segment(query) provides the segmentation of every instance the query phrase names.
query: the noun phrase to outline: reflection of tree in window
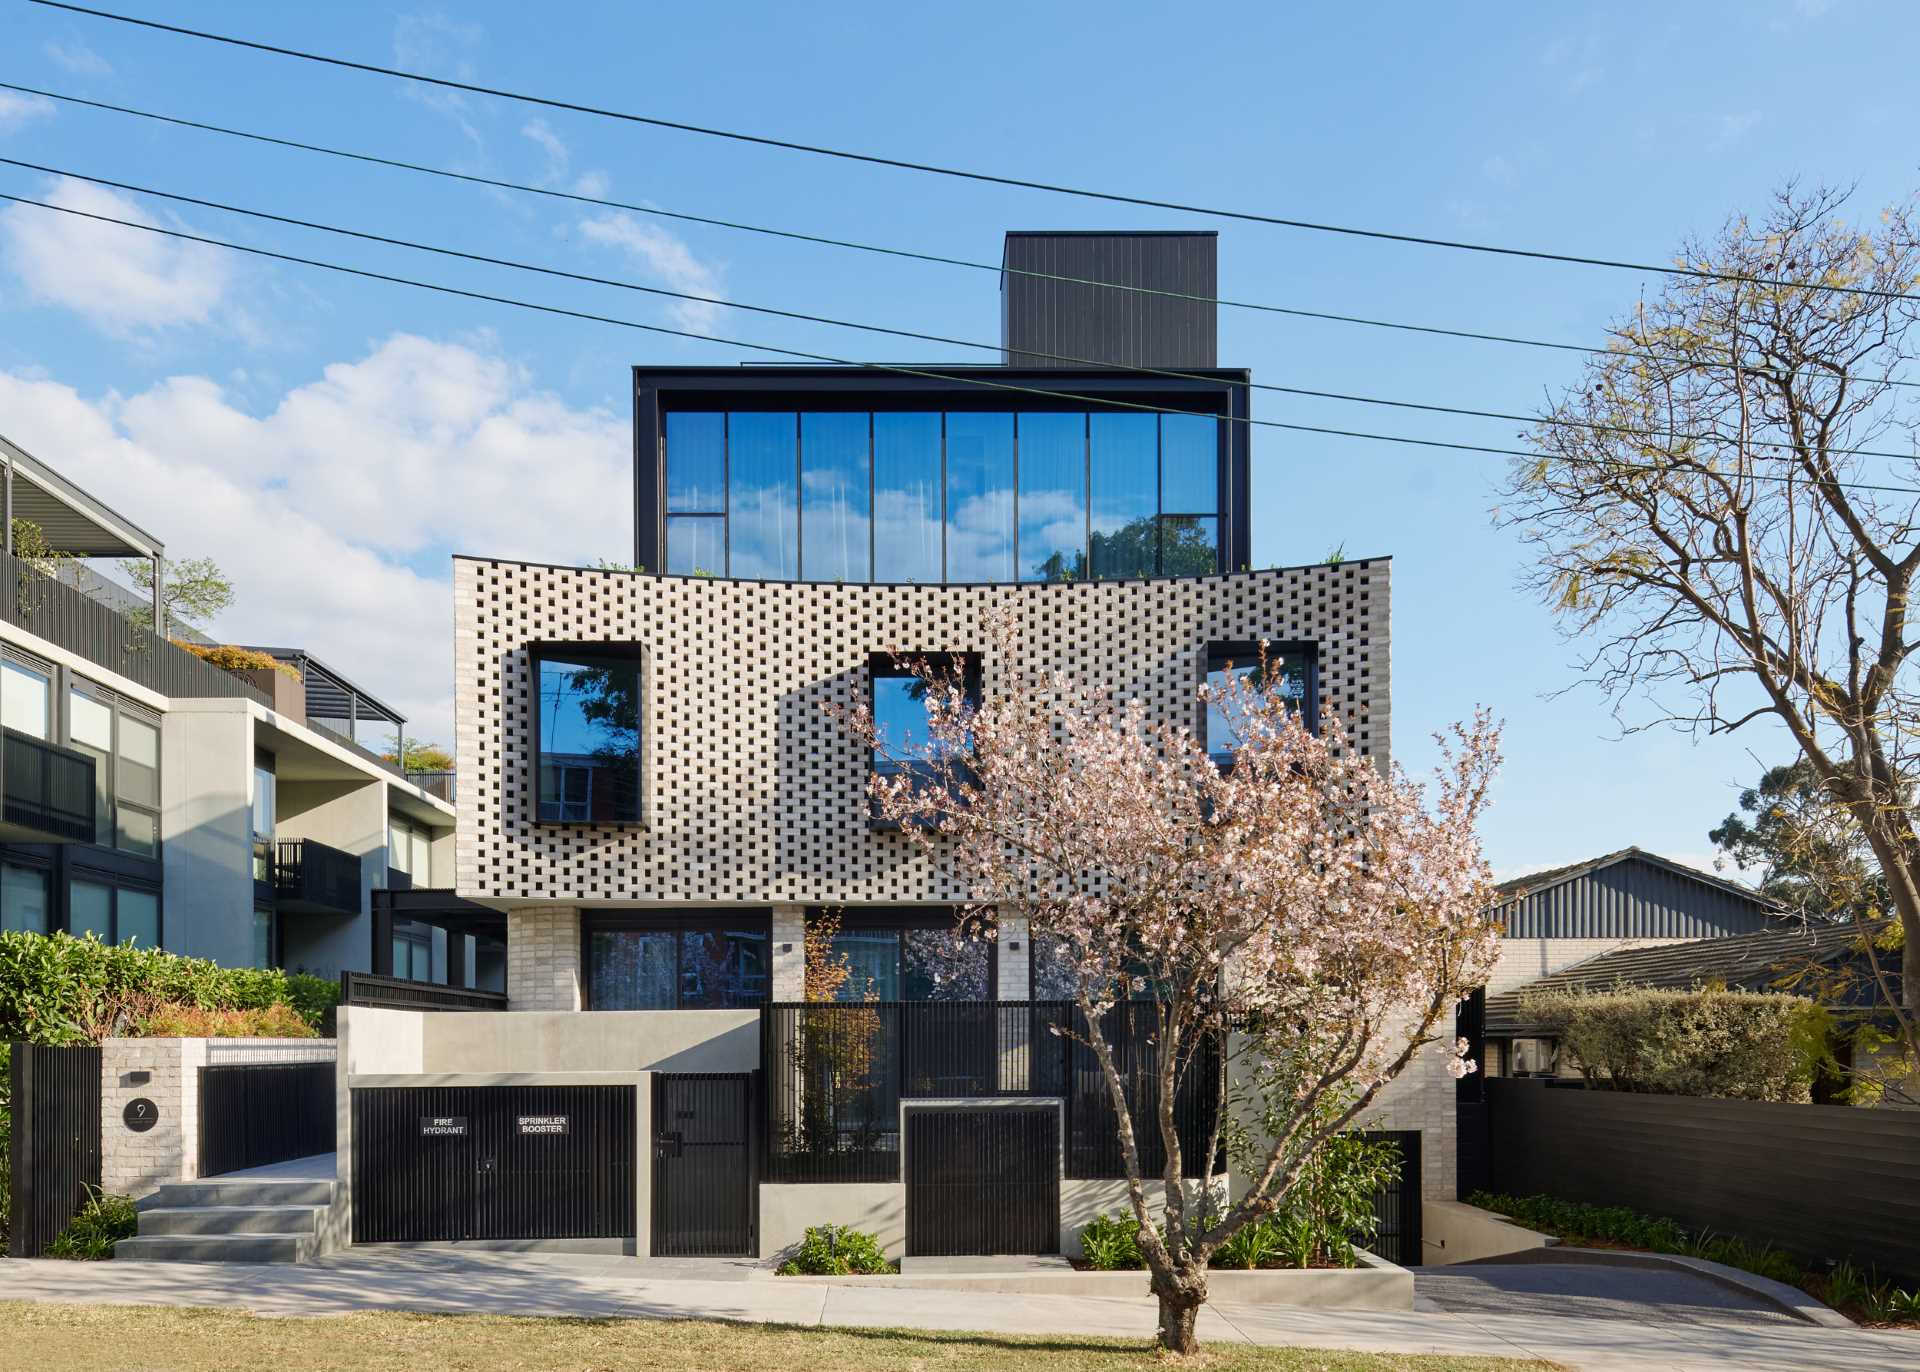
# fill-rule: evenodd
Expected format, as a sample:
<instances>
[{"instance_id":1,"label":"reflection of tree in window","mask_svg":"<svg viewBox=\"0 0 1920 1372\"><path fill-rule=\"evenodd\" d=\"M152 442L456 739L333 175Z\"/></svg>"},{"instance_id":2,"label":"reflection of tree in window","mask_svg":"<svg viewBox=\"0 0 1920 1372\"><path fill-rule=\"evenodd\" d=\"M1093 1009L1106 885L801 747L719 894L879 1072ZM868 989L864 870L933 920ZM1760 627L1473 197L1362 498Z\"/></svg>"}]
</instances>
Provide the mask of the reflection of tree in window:
<instances>
[{"instance_id":1,"label":"reflection of tree in window","mask_svg":"<svg viewBox=\"0 0 1920 1372\"><path fill-rule=\"evenodd\" d=\"M1307 702L1311 658L1302 650L1269 652L1266 660L1264 681L1255 684L1267 693L1278 695L1292 710L1302 710ZM1217 698L1208 701L1206 717L1206 744L1209 755L1218 765L1230 764L1241 741L1240 727L1245 716L1232 700ZM1224 693L1230 680L1254 681L1262 669L1258 648L1232 656L1210 654L1206 681L1213 692Z\"/></svg>"},{"instance_id":2,"label":"reflection of tree in window","mask_svg":"<svg viewBox=\"0 0 1920 1372\"><path fill-rule=\"evenodd\" d=\"M767 999L771 985L766 932L686 929L682 936L680 1005L684 1008L730 1009L759 1005Z\"/></svg>"},{"instance_id":3,"label":"reflection of tree in window","mask_svg":"<svg viewBox=\"0 0 1920 1372\"><path fill-rule=\"evenodd\" d=\"M639 817L638 775L640 686L637 662L584 657L571 660L543 660L539 666L540 750L540 819L561 822L633 821Z\"/></svg>"},{"instance_id":4,"label":"reflection of tree in window","mask_svg":"<svg viewBox=\"0 0 1920 1372\"><path fill-rule=\"evenodd\" d=\"M968 937L953 928L906 929L903 942L904 998L911 1001L985 1001L990 997L990 947L985 941Z\"/></svg>"}]
</instances>

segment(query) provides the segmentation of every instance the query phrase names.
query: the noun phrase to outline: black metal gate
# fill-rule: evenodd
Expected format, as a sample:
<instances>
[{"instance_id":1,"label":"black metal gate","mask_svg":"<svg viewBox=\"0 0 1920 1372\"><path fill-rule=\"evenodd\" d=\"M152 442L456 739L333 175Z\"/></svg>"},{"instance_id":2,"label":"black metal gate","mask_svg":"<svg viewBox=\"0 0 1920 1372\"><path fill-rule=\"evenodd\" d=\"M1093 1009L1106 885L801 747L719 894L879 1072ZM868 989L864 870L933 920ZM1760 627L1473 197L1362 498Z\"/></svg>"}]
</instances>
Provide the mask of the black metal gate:
<instances>
[{"instance_id":1,"label":"black metal gate","mask_svg":"<svg viewBox=\"0 0 1920 1372\"><path fill-rule=\"evenodd\" d=\"M336 1140L335 1063L321 1062L204 1066L199 1069L199 1176L209 1176L334 1151Z\"/></svg>"},{"instance_id":2,"label":"black metal gate","mask_svg":"<svg viewBox=\"0 0 1920 1372\"><path fill-rule=\"evenodd\" d=\"M14 1042L11 1046L10 1089L11 1137L7 1183L10 1194L10 1235L8 1252L14 1257L38 1257L63 1230L85 1201L87 1188L101 1185L102 1055L98 1047L52 1047Z\"/></svg>"},{"instance_id":3,"label":"black metal gate","mask_svg":"<svg viewBox=\"0 0 1920 1372\"><path fill-rule=\"evenodd\" d=\"M366 1088L353 1091L353 1242L631 1238L635 1235L636 1102L632 1086L507 1086L497 1087Z\"/></svg>"},{"instance_id":4,"label":"black metal gate","mask_svg":"<svg viewBox=\"0 0 1920 1372\"><path fill-rule=\"evenodd\" d=\"M1422 1233L1421 1134L1417 1131L1365 1131L1361 1136L1369 1140L1393 1142L1400 1150L1399 1176L1376 1193L1374 1203L1377 1227L1371 1241L1362 1245L1379 1257L1402 1266L1420 1265L1422 1261Z\"/></svg>"},{"instance_id":5,"label":"black metal gate","mask_svg":"<svg viewBox=\"0 0 1920 1372\"><path fill-rule=\"evenodd\" d=\"M1059 1251L1059 1113L1050 1107L1012 1106L975 1108L913 1107L907 1112L906 1177L906 1251L909 1256L1039 1254Z\"/></svg>"},{"instance_id":6,"label":"black metal gate","mask_svg":"<svg viewBox=\"0 0 1920 1372\"><path fill-rule=\"evenodd\" d=\"M750 1256L755 1253L756 1179L752 1109L758 1097L749 1074L655 1074L653 1081L653 1175L651 1252L656 1255L693 1256Z\"/></svg>"}]
</instances>

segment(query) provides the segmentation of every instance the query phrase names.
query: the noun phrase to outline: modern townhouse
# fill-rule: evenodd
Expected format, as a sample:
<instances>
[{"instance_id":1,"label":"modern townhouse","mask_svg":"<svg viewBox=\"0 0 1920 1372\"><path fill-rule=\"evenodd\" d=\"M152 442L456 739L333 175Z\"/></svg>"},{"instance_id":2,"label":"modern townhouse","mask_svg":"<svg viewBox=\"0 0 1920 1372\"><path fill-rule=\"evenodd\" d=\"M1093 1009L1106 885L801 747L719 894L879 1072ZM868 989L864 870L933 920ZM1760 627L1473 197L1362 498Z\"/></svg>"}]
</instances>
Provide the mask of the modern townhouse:
<instances>
[{"instance_id":1,"label":"modern townhouse","mask_svg":"<svg viewBox=\"0 0 1920 1372\"><path fill-rule=\"evenodd\" d=\"M264 650L281 667L237 673L219 668L151 629L164 607L145 607L123 589L40 556L41 545L74 558L166 559L163 543L17 446L0 438L7 534L0 591L0 763L6 819L0 831L0 921L10 930L86 932L240 966L278 966L331 977L345 971L497 986L504 975L499 947L408 920L406 908L452 909L453 823L449 777L408 777L358 741L368 728L404 733L402 716L324 663L296 649ZM15 547L14 529L36 531L35 548Z\"/></svg>"},{"instance_id":2,"label":"modern townhouse","mask_svg":"<svg viewBox=\"0 0 1920 1372\"><path fill-rule=\"evenodd\" d=\"M1001 671L983 619L1011 609L1030 665L1109 683L1165 719L1191 720L1224 748L1225 721L1203 717L1195 688L1227 670L1248 671L1264 641L1308 716L1340 712L1361 750L1385 763L1390 749L1390 565L1380 558L1250 570L1249 373L1216 365L1213 234L1010 234L1003 285L1004 366L636 367L634 569L612 571L463 556L455 562L458 782L456 896L494 914L462 921L507 943L506 1013L349 1008L340 1041L339 1241L598 1242L644 1253L773 1255L815 1223L850 1223L876 1232L893 1254L1071 1252L1087 1219L1125 1203L1113 1126L1090 1055L1050 1030L1067 1015L1053 950L1010 916L982 941L955 929L961 890L901 834L874 823L866 783L880 766L827 712L863 704L903 739L925 715L902 655L935 657L990 692ZM1367 1125L1401 1134L1410 1168L1388 1228L1402 1260L1418 1261L1421 1199L1453 1196L1453 1089L1441 1053L1429 1053L1381 1099ZM831 1003L809 998L809 945L848 973ZM1112 1027L1145 1091L1153 1045L1122 1013ZM1175 1105L1192 1138L1207 1122L1198 1092Z\"/></svg>"}]
</instances>

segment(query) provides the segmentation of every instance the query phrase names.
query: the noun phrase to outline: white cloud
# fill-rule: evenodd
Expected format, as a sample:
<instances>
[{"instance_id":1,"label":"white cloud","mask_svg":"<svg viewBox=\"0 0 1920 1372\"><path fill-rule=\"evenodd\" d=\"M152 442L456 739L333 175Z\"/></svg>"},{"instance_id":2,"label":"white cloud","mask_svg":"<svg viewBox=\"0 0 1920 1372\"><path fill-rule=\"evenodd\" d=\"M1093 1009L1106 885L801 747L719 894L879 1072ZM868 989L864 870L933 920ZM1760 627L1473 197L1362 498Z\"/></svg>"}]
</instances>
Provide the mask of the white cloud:
<instances>
[{"instance_id":1,"label":"white cloud","mask_svg":"<svg viewBox=\"0 0 1920 1372\"><path fill-rule=\"evenodd\" d=\"M644 223L628 213L613 213L582 221L577 228L587 241L625 253L671 289L716 298L724 297L721 268L701 260L683 240L660 226ZM705 334L712 332L722 310L719 305L683 300L670 307L669 314L683 329Z\"/></svg>"},{"instance_id":2,"label":"white cloud","mask_svg":"<svg viewBox=\"0 0 1920 1372\"><path fill-rule=\"evenodd\" d=\"M1762 119L1762 111L1754 110L1724 113L1719 116L1716 127L1719 142L1726 143L1737 141L1759 124Z\"/></svg>"},{"instance_id":3,"label":"white cloud","mask_svg":"<svg viewBox=\"0 0 1920 1372\"><path fill-rule=\"evenodd\" d=\"M176 376L133 396L88 397L45 377L0 373L0 410L9 436L164 539L172 556L212 556L234 580L239 599L213 628L227 640L302 645L398 707L416 733L451 745L452 611L447 553L458 551L570 563L631 559L631 448L626 420L608 411L572 409L487 344L463 345L398 334L283 395L268 412L250 415L207 376Z\"/></svg>"},{"instance_id":4,"label":"white cloud","mask_svg":"<svg viewBox=\"0 0 1920 1372\"><path fill-rule=\"evenodd\" d=\"M230 265L219 249L17 203L0 212L0 234L8 264L35 299L73 310L103 331L121 336L174 326L207 322L226 295L231 279ZM133 201L110 190L62 178L39 197L55 205L144 224L159 224Z\"/></svg>"},{"instance_id":5,"label":"white cloud","mask_svg":"<svg viewBox=\"0 0 1920 1372\"><path fill-rule=\"evenodd\" d=\"M481 26L457 23L441 13L403 14L396 19L393 51L398 66L430 76L472 83L478 71L472 56L485 38ZM485 153L485 140L475 120L474 106L465 93L423 83L408 83L400 88L403 96L450 119L479 153Z\"/></svg>"},{"instance_id":6,"label":"white cloud","mask_svg":"<svg viewBox=\"0 0 1920 1372\"><path fill-rule=\"evenodd\" d=\"M54 111L53 103L42 97L0 90L0 132L5 132L37 119L51 117Z\"/></svg>"},{"instance_id":7,"label":"white cloud","mask_svg":"<svg viewBox=\"0 0 1920 1372\"><path fill-rule=\"evenodd\" d=\"M528 121L521 129L521 134L537 145L545 154L547 161L546 179L550 182L559 182L566 178L570 162L570 153L566 144L544 119L537 117Z\"/></svg>"},{"instance_id":8,"label":"white cloud","mask_svg":"<svg viewBox=\"0 0 1920 1372\"><path fill-rule=\"evenodd\" d=\"M112 74L113 68L102 56L83 43L76 40L66 45L52 40L44 44L44 51L55 63L71 73L82 76L103 77Z\"/></svg>"}]
</instances>

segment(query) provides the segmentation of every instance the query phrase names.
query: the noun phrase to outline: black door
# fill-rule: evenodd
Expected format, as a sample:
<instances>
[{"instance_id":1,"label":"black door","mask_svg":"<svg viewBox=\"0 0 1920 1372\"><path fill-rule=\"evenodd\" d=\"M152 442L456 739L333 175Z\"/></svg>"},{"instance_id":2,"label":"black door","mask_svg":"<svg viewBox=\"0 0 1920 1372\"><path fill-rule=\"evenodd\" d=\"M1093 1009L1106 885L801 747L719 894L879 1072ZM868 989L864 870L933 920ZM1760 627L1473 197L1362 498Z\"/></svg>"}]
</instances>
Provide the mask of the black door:
<instances>
[{"instance_id":1,"label":"black door","mask_svg":"<svg viewBox=\"0 0 1920 1372\"><path fill-rule=\"evenodd\" d=\"M1372 1240L1363 1245L1379 1257L1402 1266L1420 1265L1422 1261L1422 1193L1421 1134L1417 1131L1364 1131L1361 1136L1371 1141L1384 1141L1396 1144L1401 1155L1398 1175L1374 1195L1374 1207L1377 1226Z\"/></svg>"},{"instance_id":2,"label":"black door","mask_svg":"<svg viewBox=\"0 0 1920 1372\"><path fill-rule=\"evenodd\" d=\"M353 1238L355 1242L443 1242L468 1239L631 1238L635 1233L636 1117L633 1087L596 1086L362 1088L353 1092Z\"/></svg>"},{"instance_id":3,"label":"black door","mask_svg":"<svg viewBox=\"0 0 1920 1372\"><path fill-rule=\"evenodd\" d=\"M1059 1214L1059 1115L1051 1108L1019 1107L954 1108L922 1107L908 1110L906 1155L907 1253L911 1256L1057 1253Z\"/></svg>"},{"instance_id":4,"label":"black door","mask_svg":"<svg viewBox=\"0 0 1920 1372\"><path fill-rule=\"evenodd\" d=\"M701 1256L751 1256L754 1252L755 1184L750 1110L753 1097L750 1074L655 1074L653 1101L654 1159L651 1252L656 1255Z\"/></svg>"}]
</instances>

